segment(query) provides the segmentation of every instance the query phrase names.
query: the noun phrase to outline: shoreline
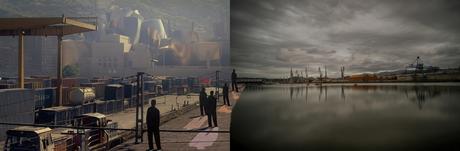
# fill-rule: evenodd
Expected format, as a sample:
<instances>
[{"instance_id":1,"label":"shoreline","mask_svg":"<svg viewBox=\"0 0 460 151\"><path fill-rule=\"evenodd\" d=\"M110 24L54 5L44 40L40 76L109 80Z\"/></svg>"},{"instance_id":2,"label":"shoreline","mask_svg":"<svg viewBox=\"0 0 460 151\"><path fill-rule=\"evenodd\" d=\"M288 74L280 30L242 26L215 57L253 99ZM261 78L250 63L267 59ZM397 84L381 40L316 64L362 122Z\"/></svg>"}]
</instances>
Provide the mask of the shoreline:
<instances>
[{"instance_id":1,"label":"shoreline","mask_svg":"<svg viewBox=\"0 0 460 151\"><path fill-rule=\"evenodd\" d=\"M353 82L349 81L349 82L313 82L301 82L297 83L279 82L267 83L263 83L264 85L277 84L312 84L316 85L321 84L358 84L375 83L460 83L460 81L369 81L365 82L361 81L357 81Z\"/></svg>"}]
</instances>

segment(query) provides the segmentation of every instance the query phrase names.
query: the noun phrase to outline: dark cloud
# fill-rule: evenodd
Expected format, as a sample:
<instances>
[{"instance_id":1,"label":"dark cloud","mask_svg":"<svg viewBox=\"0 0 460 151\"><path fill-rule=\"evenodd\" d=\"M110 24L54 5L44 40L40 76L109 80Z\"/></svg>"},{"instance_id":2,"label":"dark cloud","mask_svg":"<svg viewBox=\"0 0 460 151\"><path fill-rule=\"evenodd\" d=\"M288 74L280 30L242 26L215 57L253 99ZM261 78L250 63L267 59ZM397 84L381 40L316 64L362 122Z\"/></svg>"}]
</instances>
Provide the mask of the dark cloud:
<instances>
[{"instance_id":1,"label":"dark cloud","mask_svg":"<svg viewBox=\"0 0 460 151\"><path fill-rule=\"evenodd\" d=\"M417 56L421 56L425 63L443 68L460 66L459 44L460 40L460 1L450 0L388 0L384 1L376 0L268 0L261 1L253 0L231 0L231 48L232 64L239 70L243 76L253 76L276 77L285 76L291 67L302 71L307 65L316 70L320 67L327 66L333 77L340 66L345 66L349 74L356 73L400 69L406 65L413 62Z\"/></svg>"}]
</instances>

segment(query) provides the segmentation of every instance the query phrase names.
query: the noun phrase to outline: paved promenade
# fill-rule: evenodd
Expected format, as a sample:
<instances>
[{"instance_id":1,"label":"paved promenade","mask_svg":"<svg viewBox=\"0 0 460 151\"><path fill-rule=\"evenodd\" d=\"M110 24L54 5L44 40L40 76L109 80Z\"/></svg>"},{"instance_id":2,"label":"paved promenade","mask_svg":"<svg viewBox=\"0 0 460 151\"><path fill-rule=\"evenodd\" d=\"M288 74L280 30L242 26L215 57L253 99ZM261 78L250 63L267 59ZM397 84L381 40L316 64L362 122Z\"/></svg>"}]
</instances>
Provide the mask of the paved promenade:
<instances>
[{"instance_id":1,"label":"paved promenade","mask_svg":"<svg viewBox=\"0 0 460 151\"><path fill-rule=\"evenodd\" d=\"M162 150L214 150L230 150L230 134L226 133L188 132L161 132ZM236 93L237 92L231 92L230 97L231 106L224 106L223 103L222 98L219 98L218 104L217 115L218 127L211 128L207 128L207 117L205 116L201 117L198 105L189 111L161 124L160 129L189 130L221 131L229 131L230 127L231 115L233 105L238 101L240 93ZM148 147L147 137L145 132L144 137L144 142L138 144L134 144L134 139L129 140L122 144L112 149L113 150L123 150L127 151L134 150L146 150ZM158 106L162 115L162 118L167 115L171 107L169 103L166 103L165 107ZM198 96L193 96L189 102L189 103L198 101ZM126 124L123 126L134 126L134 121L132 125ZM116 117L121 120L121 115ZM215 89L207 89L208 92ZM127 117L131 117L128 115L122 115ZM242 87L240 92L245 88ZM156 101L160 102L161 98Z\"/></svg>"}]
</instances>

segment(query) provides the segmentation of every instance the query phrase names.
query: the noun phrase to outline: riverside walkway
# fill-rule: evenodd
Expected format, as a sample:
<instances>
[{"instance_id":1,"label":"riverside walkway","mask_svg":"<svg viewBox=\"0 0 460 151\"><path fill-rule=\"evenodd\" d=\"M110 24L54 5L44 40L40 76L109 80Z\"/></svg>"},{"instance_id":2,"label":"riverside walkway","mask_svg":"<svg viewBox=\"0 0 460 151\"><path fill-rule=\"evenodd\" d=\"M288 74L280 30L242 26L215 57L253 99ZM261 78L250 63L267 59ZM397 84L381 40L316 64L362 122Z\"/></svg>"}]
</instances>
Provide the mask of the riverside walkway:
<instances>
[{"instance_id":1,"label":"riverside walkway","mask_svg":"<svg viewBox=\"0 0 460 151\"><path fill-rule=\"evenodd\" d=\"M161 97L157 98L157 107L160 110L162 121L159 129L188 130L221 131L229 131L230 129L231 116L232 108L239 99L239 93L231 91L230 94L230 102L232 106L224 106L222 97L219 98L217 110L217 115L218 127L211 128L207 128L207 116L202 116L201 118L198 103L198 96L190 96L192 97L181 96L177 99L183 104L183 100L189 99L189 106L181 109L188 110L178 115L174 116L168 115L171 114L171 98L166 98L166 103L162 105ZM218 133L196 132L161 132L162 150L220 150L230 150L230 133ZM133 139L128 140L124 143L115 147L111 150L123 150L127 151L136 150L146 150L148 146L147 136L144 132L144 141L139 144L135 144ZM111 117L108 118L118 122L125 122L126 124L121 123L122 127L134 127L134 118L131 119L132 122L126 123L126 119L130 117L134 117L134 113L133 115L116 115L116 119ZM244 86L240 86L240 92L244 90ZM209 90L214 90L214 88L210 89L207 89L209 95ZM149 105L146 105L145 112Z\"/></svg>"}]
</instances>

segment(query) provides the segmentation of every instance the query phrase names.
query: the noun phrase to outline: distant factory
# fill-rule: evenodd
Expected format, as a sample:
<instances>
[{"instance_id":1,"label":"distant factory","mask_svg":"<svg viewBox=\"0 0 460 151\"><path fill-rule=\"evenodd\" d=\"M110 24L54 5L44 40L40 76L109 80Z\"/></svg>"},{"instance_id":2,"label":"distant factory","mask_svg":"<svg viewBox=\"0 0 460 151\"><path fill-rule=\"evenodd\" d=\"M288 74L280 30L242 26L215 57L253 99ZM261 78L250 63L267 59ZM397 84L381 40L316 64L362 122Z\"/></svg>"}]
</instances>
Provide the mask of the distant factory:
<instances>
[{"instance_id":1,"label":"distant factory","mask_svg":"<svg viewBox=\"0 0 460 151\"><path fill-rule=\"evenodd\" d=\"M456 81L460 81L460 68L455 68L441 69L440 67L432 66L424 64L421 58L417 57L413 63L409 64L402 70L386 71L387 72L368 73L354 74L346 77L343 79L349 82L427 82Z\"/></svg>"},{"instance_id":2,"label":"distant factory","mask_svg":"<svg viewBox=\"0 0 460 151\"><path fill-rule=\"evenodd\" d=\"M348 83L371 82L437 82L460 81L460 68L453 68L443 69L439 67L424 64L421 58L417 57L414 62L406 66L401 70L397 70L381 72L370 73L361 73L346 75L344 66L340 66L339 77L328 77L328 71L326 65L322 68L318 66L318 77L313 77L308 75L309 71L307 66L304 71L290 69L289 76L284 78L276 79L272 79L272 81L282 83Z\"/></svg>"}]
</instances>

